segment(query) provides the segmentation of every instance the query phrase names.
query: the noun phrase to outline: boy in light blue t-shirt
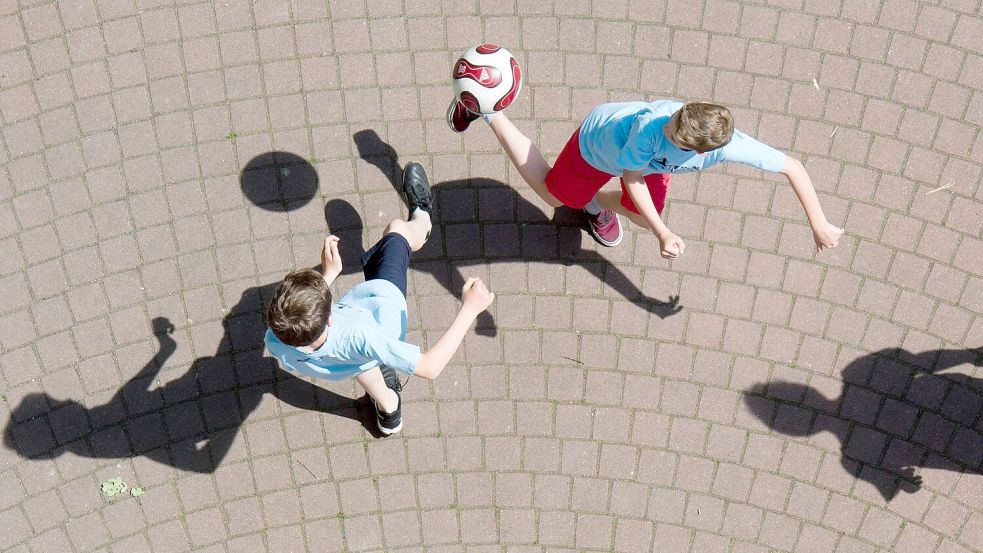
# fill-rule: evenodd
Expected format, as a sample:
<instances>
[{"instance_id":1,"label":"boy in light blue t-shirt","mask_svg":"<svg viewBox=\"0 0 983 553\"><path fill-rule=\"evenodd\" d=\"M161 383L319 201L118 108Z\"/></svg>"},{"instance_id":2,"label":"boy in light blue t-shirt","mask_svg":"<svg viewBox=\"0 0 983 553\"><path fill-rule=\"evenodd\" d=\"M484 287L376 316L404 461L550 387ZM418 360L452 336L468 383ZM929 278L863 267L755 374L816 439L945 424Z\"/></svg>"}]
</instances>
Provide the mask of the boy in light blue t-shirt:
<instances>
[{"instance_id":1,"label":"boy in light blue t-shirt","mask_svg":"<svg viewBox=\"0 0 983 553\"><path fill-rule=\"evenodd\" d=\"M554 208L563 205L585 211L589 224L588 230L596 241L605 246L616 246L623 238L618 212L642 227L650 229L660 241L661 256L672 260L683 253L685 245L681 238L670 231L661 219L671 174L700 171L721 162L733 161L787 176L804 209L812 229L817 251L836 246L844 231L826 220L810 178L800 162L735 129L732 116L726 107L703 102L682 103L669 100L649 102L631 102L603 104L594 109L573 134L551 168L529 138L522 134L502 112L483 116L519 172L540 197ZM479 115L470 112L456 98L448 108L447 121L454 132L464 132ZM600 191L612 177L621 177L621 191Z\"/></svg>"},{"instance_id":2,"label":"boy in light blue t-shirt","mask_svg":"<svg viewBox=\"0 0 983 553\"><path fill-rule=\"evenodd\" d=\"M402 429L400 383L396 371L435 380L453 356L477 316L490 306L495 297L478 278L468 278L462 290L463 305L449 328L433 347L423 353L417 345L405 342L407 319L407 274L411 253L423 247L431 230L432 194L426 174L418 163L409 163L403 173L403 190L410 206L410 220L392 220L385 229L383 238L363 255L362 262L366 282L356 286L334 304L329 286L343 269L336 236L325 238L322 253L323 273L309 268L288 273L277 289L267 309L268 330L265 336L266 347L285 370L317 378L336 380L354 377L372 399L376 410L378 428L386 436Z\"/></svg>"}]
</instances>

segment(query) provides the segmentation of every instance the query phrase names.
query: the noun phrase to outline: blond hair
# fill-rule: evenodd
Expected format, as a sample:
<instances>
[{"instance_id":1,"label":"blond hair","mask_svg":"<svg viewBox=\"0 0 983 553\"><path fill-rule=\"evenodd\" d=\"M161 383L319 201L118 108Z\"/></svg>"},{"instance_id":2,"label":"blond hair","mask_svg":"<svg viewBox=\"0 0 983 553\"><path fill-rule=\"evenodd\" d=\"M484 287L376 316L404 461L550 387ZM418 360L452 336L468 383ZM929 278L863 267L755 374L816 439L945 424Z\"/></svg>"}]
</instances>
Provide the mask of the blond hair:
<instances>
[{"instance_id":1,"label":"blond hair","mask_svg":"<svg viewBox=\"0 0 983 553\"><path fill-rule=\"evenodd\" d=\"M705 102L691 102L685 104L674 116L676 120L675 130L673 137L676 143L683 147L703 153L719 148L729 143L733 135L734 127L733 117L727 107Z\"/></svg>"}]
</instances>

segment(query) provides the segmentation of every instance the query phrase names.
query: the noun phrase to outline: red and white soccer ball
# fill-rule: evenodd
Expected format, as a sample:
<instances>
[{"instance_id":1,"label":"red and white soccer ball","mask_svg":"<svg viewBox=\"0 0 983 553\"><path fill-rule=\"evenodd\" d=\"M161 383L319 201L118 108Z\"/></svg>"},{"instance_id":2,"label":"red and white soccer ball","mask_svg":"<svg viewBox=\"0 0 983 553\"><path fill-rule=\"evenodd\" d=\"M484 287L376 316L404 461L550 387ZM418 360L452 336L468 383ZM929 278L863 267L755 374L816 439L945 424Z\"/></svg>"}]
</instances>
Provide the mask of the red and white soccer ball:
<instances>
[{"instance_id":1,"label":"red and white soccer ball","mask_svg":"<svg viewBox=\"0 0 983 553\"><path fill-rule=\"evenodd\" d=\"M515 100L521 90L522 76L518 63L509 51L494 44L483 44L466 51L454 65L452 75L455 94L468 110L474 113L489 114L503 110Z\"/></svg>"}]
</instances>

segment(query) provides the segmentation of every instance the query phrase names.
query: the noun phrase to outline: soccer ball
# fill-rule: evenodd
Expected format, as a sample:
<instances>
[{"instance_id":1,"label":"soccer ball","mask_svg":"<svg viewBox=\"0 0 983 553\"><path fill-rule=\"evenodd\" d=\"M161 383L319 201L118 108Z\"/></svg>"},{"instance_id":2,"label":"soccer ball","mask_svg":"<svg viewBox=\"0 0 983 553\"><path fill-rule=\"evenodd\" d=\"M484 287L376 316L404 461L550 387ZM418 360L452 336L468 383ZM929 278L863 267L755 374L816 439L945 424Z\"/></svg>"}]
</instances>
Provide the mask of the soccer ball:
<instances>
[{"instance_id":1,"label":"soccer ball","mask_svg":"<svg viewBox=\"0 0 983 553\"><path fill-rule=\"evenodd\" d=\"M521 72L517 62L509 51L494 44L482 44L465 52L454 65L452 74L454 91L457 98L470 112L482 114L489 114L503 110L515 100L521 90L522 80Z\"/></svg>"}]
</instances>

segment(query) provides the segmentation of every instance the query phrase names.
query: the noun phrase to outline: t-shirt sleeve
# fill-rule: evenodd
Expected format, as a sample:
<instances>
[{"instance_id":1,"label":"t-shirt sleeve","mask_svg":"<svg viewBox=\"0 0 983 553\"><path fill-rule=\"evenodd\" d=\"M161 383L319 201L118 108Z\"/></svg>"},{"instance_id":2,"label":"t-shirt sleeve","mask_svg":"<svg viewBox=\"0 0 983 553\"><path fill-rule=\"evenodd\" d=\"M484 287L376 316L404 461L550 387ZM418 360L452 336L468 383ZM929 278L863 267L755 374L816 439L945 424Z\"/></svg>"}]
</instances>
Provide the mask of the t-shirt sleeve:
<instances>
[{"instance_id":1,"label":"t-shirt sleeve","mask_svg":"<svg viewBox=\"0 0 983 553\"><path fill-rule=\"evenodd\" d=\"M267 341L267 347L273 357L284 371L298 373L310 376L319 375L324 375L329 372L324 368L300 358L294 350L280 343Z\"/></svg>"},{"instance_id":2,"label":"t-shirt sleeve","mask_svg":"<svg viewBox=\"0 0 983 553\"><path fill-rule=\"evenodd\" d=\"M268 351L281 365L285 370L292 371L298 370L289 362L286 347L280 342L275 337L270 329L267 330L264 336L264 342Z\"/></svg>"},{"instance_id":3,"label":"t-shirt sleeve","mask_svg":"<svg viewBox=\"0 0 983 553\"><path fill-rule=\"evenodd\" d=\"M374 333L371 337L367 336L363 344L365 357L377 360L381 364L408 374L413 374L421 356L420 347L380 333Z\"/></svg>"},{"instance_id":4,"label":"t-shirt sleeve","mask_svg":"<svg viewBox=\"0 0 983 553\"><path fill-rule=\"evenodd\" d=\"M654 138L651 134L653 126L654 115L645 113L636 117L632 124L624 146L620 149L614 163L625 171L640 171L649 165L654 154Z\"/></svg>"},{"instance_id":5,"label":"t-shirt sleeve","mask_svg":"<svg viewBox=\"0 0 983 553\"><path fill-rule=\"evenodd\" d=\"M751 166L766 171L774 173L780 172L784 166L786 157L784 153L755 139L739 130L735 130L731 142L720 149L719 158L715 161L722 161L735 162Z\"/></svg>"}]
</instances>

